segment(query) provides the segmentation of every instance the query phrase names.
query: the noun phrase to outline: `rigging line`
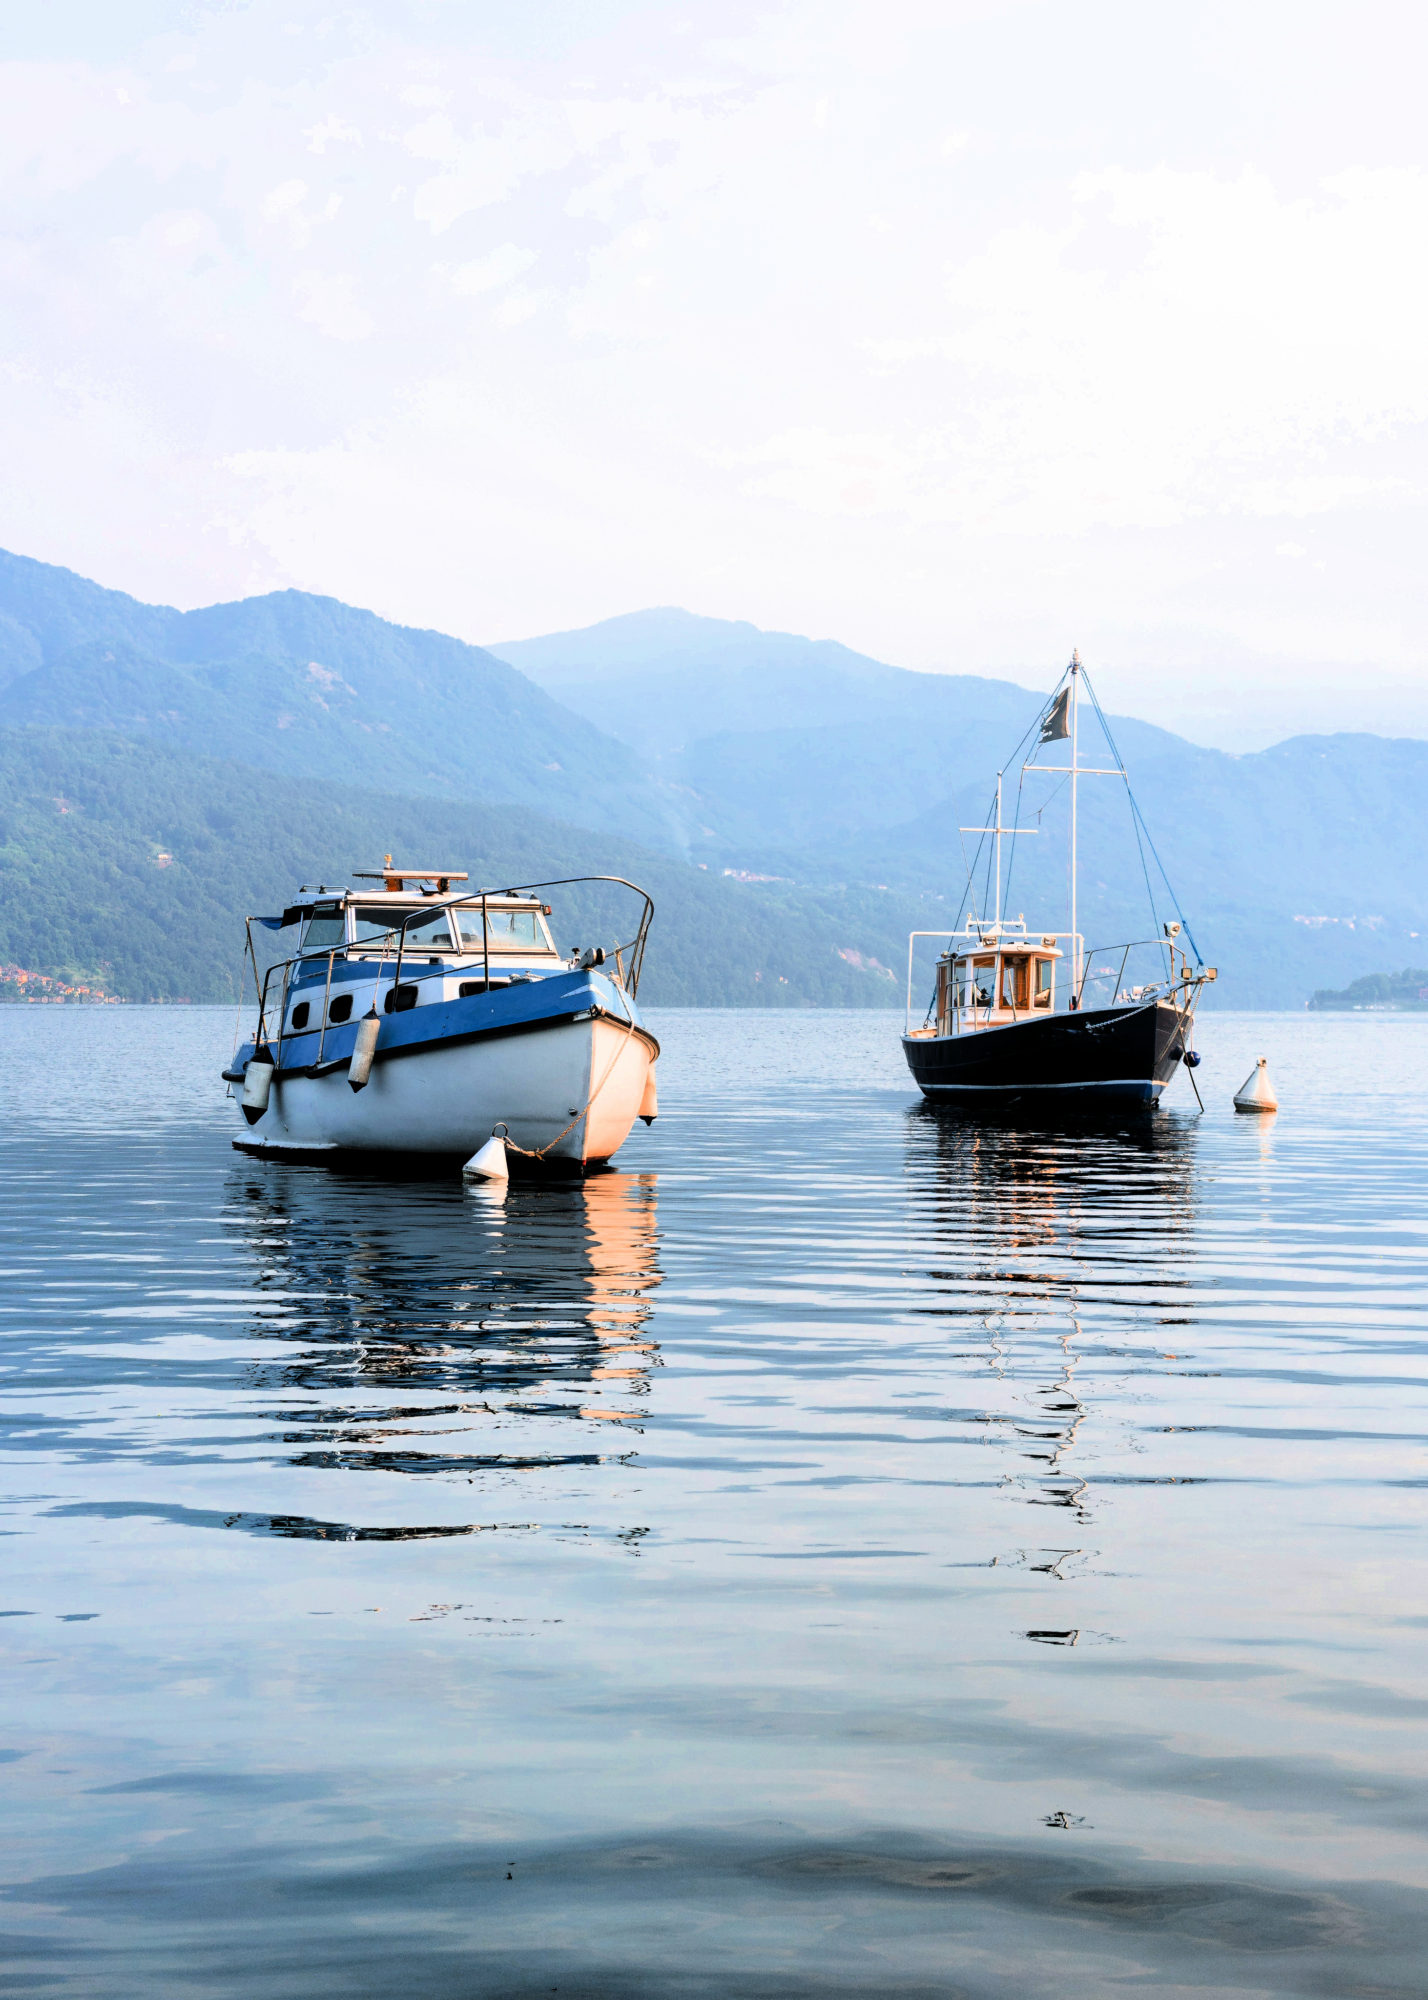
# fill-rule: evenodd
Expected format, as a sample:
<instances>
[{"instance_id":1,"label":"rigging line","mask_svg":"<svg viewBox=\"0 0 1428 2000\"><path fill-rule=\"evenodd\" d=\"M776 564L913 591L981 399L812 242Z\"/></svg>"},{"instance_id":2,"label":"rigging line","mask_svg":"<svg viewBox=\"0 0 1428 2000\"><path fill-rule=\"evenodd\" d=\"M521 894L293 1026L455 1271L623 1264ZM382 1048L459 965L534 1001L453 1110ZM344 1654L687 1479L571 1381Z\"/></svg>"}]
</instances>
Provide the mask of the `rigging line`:
<instances>
[{"instance_id":1,"label":"rigging line","mask_svg":"<svg viewBox=\"0 0 1428 2000\"><path fill-rule=\"evenodd\" d=\"M1127 792L1133 815L1133 825L1143 831L1170 899L1187 937L1194 948L1198 962L1203 965L1205 961L1184 912L1149 828L1145 821L1128 778L1126 777ZM1126 767L1093 688L1087 680L1087 688L1109 745L1120 769L1124 774Z\"/></svg>"},{"instance_id":2,"label":"rigging line","mask_svg":"<svg viewBox=\"0 0 1428 2000\"><path fill-rule=\"evenodd\" d=\"M1013 825L1013 836L1020 829L1020 814L1025 778L1025 765L1023 764L1019 773L1017 794ZM1004 895L1006 905L1010 906L1011 896L1011 887L1016 857L1015 837L1013 837L1011 855L1008 863Z\"/></svg>"},{"instance_id":3,"label":"rigging line","mask_svg":"<svg viewBox=\"0 0 1428 2000\"><path fill-rule=\"evenodd\" d=\"M959 826L959 839L965 872L965 878L959 901L957 912L957 921L960 925L963 912L967 905L967 900L973 888L973 879L981 849L981 839L979 839L978 848L969 862L963 834Z\"/></svg>"},{"instance_id":4,"label":"rigging line","mask_svg":"<svg viewBox=\"0 0 1428 2000\"><path fill-rule=\"evenodd\" d=\"M1026 771L1022 751L1031 736L1042 727L1069 675L1069 666L1063 672L1034 720L1023 734L1009 760L1009 764L1014 763L1021 757L1015 815L1013 824L1014 830L1019 828L1021 807ZM1008 865L1004 892L1006 903L1010 904L1010 892L1016 857L1015 839ZM1065 782L1063 778L1038 810L1038 822L1046 806L1050 804ZM1036 745L1032 743L1027 750L1027 756Z\"/></svg>"},{"instance_id":5,"label":"rigging line","mask_svg":"<svg viewBox=\"0 0 1428 2000\"><path fill-rule=\"evenodd\" d=\"M1036 716L1024 732L1014 749L1008 761L1007 767L1016 762L1029 738L1042 727L1070 671L1069 667L1064 670Z\"/></svg>"},{"instance_id":6,"label":"rigging line","mask_svg":"<svg viewBox=\"0 0 1428 2000\"><path fill-rule=\"evenodd\" d=\"M1122 773L1132 814L1132 824L1146 888L1152 927L1160 922L1141 835L1142 827L1126 769L1094 690L1083 669L1083 679L1108 746ZM1175 898L1171 890L1172 903Z\"/></svg>"},{"instance_id":7,"label":"rigging line","mask_svg":"<svg viewBox=\"0 0 1428 2000\"><path fill-rule=\"evenodd\" d=\"M986 827L979 838L978 849L979 853L985 842L987 852L985 878L983 888L983 912L984 918L988 908L995 908L995 900L992 893L992 878L996 849L995 837L990 837ZM993 828L998 823L998 816L996 798L994 793L991 811Z\"/></svg>"}]
</instances>

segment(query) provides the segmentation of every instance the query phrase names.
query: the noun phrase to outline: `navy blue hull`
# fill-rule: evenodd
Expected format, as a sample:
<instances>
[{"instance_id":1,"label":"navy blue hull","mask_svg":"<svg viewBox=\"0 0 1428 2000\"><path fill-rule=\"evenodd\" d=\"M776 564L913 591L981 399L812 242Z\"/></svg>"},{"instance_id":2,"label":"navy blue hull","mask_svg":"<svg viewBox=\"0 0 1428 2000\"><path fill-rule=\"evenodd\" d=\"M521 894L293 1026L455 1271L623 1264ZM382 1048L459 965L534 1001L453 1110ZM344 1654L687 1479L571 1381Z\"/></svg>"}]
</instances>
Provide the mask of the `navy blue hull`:
<instances>
[{"instance_id":1,"label":"navy blue hull","mask_svg":"<svg viewBox=\"0 0 1428 2000\"><path fill-rule=\"evenodd\" d=\"M904 1036L903 1045L911 1073L926 1097L1003 1105L1041 1099L1071 1105L1154 1105L1184 1053L1188 1021L1177 1008L1162 1001L1144 1005L1055 1014L953 1036Z\"/></svg>"}]
</instances>

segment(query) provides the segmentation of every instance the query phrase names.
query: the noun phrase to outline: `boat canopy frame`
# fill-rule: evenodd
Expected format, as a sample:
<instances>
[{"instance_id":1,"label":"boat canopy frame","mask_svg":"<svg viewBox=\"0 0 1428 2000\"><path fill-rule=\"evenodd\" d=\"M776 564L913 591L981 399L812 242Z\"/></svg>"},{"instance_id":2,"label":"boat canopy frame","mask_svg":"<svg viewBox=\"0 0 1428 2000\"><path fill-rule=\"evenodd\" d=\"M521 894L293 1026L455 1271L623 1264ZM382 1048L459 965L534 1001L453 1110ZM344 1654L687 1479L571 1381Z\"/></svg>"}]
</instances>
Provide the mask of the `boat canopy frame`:
<instances>
[{"instance_id":1,"label":"boat canopy frame","mask_svg":"<svg viewBox=\"0 0 1428 2000\"><path fill-rule=\"evenodd\" d=\"M626 878L605 874L591 874L468 892L427 894L385 936L382 965L393 933L398 937L392 987L402 985L402 963L408 925L438 909L479 906L482 912L483 984L487 992L491 985L488 904L504 904L516 898L534 900L532 891L601 882L629 889L643 901L634 936L610 948L615 964L614 983L632 999L636 998L655 904L648 892ZM245 917L247 956L253 973L258 1002L255 1048L273 1047L274 1038L280 1068L292 967L328 959L317 1062L322 1063L333 967L350 950L349 940L311 952L301 951L271 963L260 978L253 936L254 923L270 925L273 920ZM276 1005L277 1035L271 1039L267 1030L270 985L275 972L282 972L281 988ZM336 887L317 891L321 897L341 898L343 910L371 893ZM315 905L291 905L283 911L283 928L309 914ZM445 965L419 974L405 983L414 985L432 977L448 977ZM550 914L549 905L542 905L542 914Z\"/></svg>"},{"instance_id":2,"label":"boat canopy frame","mask_svg":"<svg viewBox=\"0 0 1428 2000\"><path fill-rule=\"evenodd\" d=\"M1193 970L1189 951L1175 943L1180 928L1166 925L1164 935L1084 950L1082 936L1069 932L1027 932L1024 919L981 922L973 918L964 929L918 929L909 934L905 1035L912 1035L915 942L920 938L936 938L965 943L963 949L944 952L938 960L956 963L989 953L999 960L1007 955L1066 957L1056 948L1063 940L1071 947L1072 989L1068 1012L1083 1009L1087 981L1109 975L1092 973L1096 958L1121 955L1114 977L1112 1007L1131 1007L1151 1004L1152 1000L1182 995L1192 1012L1201 987L1217 979L1217 970L1196 961ZM1130 952L1144 947L1168 952L1169 976L1128 992L1121 989ZM937 1007L936 991L923 1016L924 1029ZM988 1022L993 1013L1009 1011L993 1002L984 1009ZM1010 1011L1016 1020L1022 1011L1014 1006ZM1175 971L1177 954L1181 960L1181 971Z\"/></svg>"}]
</instances>

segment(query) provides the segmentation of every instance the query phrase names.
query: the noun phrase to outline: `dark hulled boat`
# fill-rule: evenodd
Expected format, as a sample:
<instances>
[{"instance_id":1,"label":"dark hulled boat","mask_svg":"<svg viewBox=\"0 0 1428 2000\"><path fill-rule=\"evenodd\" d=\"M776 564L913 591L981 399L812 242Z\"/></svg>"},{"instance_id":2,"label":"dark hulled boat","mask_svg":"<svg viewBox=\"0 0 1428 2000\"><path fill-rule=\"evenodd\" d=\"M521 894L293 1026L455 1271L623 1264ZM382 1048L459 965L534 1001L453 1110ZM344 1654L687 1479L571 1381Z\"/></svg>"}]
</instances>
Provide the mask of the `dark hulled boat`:
<instances>
[{"instance_id":1,"label":"dark hulled boat","mask_svg":"<svg viewBox=\"0 0 1428 2000\"><path fill-rule=\"evenodd\" d=\"M910 1071L926 1097L990 1109L1034 1102L1066 1108L1155 1104L1180 1063L1195 1064L1191 1039L1196 1001L1216 972L1202 963L1182 916L1160 923L1160 936L1087 952L1077 924L1076 825L1078 779L1084 776L1115 776L1124 780L1139 830L1144 830L1119 754L1076 654L1035 725L1035 746L1021 765L1024 786L1026 772L1051 774L1070 791L1070 928L1029 935L1024 919L1002 917L1002 840L1038 829L1003 823L1003 774L998 774L993 817L977 832L987 853L992 916L967 915L963 928L946 932L915 932L909 948L909 1018L915 941L919 937L944 938L933 995L923 1023L902 1039ZM1114 768L1080 765L1078 708L1084 683L1114 760ZM1069 763L1032 763L1041 745L1063 742L1069 745ZM1128 986L1127 967L1150 954L1149 975ZM978 865L974 856L966 897Z\"/></svg>"}]
</instances>

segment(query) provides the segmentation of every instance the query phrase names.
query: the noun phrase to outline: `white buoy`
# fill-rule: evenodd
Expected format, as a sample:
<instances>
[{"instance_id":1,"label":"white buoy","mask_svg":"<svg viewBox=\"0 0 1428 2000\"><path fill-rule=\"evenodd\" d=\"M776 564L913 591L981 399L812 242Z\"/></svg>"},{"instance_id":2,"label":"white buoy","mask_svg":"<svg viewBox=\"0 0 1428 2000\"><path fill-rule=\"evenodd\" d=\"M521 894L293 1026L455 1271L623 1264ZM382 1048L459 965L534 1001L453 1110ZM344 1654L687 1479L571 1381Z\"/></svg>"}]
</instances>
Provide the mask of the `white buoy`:
<instances>
[{"instance_id":1,"label":"white buoy","mask_svg":"<svg viewBox=\"0 0 1428 2000\"><path fill-rule=\"evenodd\" d=\"M652 1063L648 1071L639 1109L638 1115L647 1126L652 1124L658 1116L658 1098L655 1068Z\"/></svg>"},{"instance_id":2,"label":"white buoy","mask_svg":"<svg viewBox=\"0 0 1428 2000\"><path fill-rule=\"evenodd\" d=\"M463 1179L506 1180L510 1177L505 1143L503 1139L494 1134L462 1168Z\"/></svg>"},{"instance_id":3,"label":"white buoy","mask_svg":"<svg viewBox=\"0 0 1428 2000\"><path fill-rule=\"evenodd\" d=\"M1234 1098L1236 1111L1252 1113L1269 1113L1277 1110L1278 1102L1268 1076L1266 1058L1260 1057L1256 1067Z\"/></svg>"},{"instance_id":4,"label":"white buoy","mask_svg":"<svg viewBox=\"0 0 1428 2000\"><path fill-rule=\"evenodd\" d=\"M380 1029L380 1020L373 1007L359 1022L348 1070L348 1081L354 1092L363 1089L369 1081Z\"/></svg>"},{"instance_id":5,"label":"white buoy","mask_svg":"<svg viewBox=\"0 0 1428 2000\"><path fill-rule=\"evenodd\" d=\"M240 1101L247 1123L254 1124L264 1115L268 1107L275 1068L273 1056L266 1047L256 1051L245 1067Z\"/></svg>"}]
</instances>

